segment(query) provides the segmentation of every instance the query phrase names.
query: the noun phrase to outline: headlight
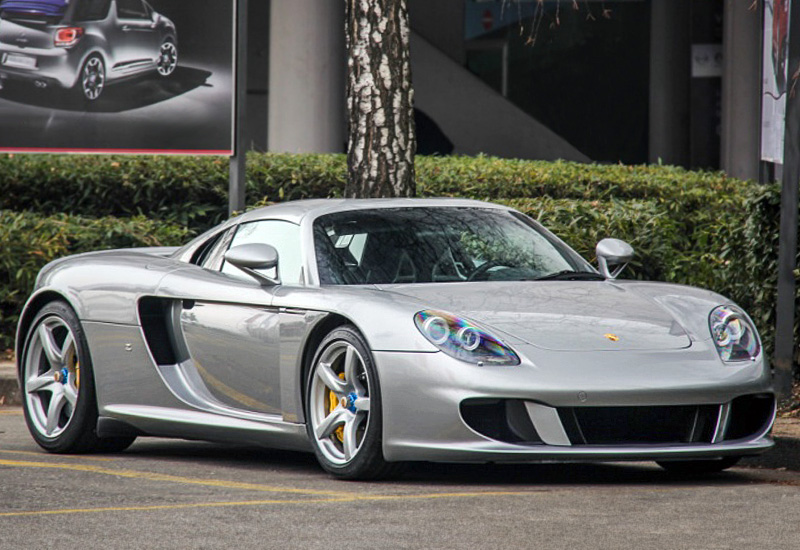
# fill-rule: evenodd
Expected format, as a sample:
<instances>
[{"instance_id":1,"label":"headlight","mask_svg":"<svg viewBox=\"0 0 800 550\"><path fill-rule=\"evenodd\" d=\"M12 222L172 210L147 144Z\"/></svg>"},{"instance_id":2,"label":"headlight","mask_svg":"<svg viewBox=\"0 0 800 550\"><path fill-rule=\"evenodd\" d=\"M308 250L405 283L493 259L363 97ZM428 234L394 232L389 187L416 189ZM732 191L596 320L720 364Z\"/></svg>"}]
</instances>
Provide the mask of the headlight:
<instances>
[{"instance_id":1,"label":"headlight","mask_svg":"<svg viewBox=\"0 0 800 550\"><path fill-rule=\"evenodd\" d=\"M730 362L751 360L759 355L761 348L756 330L750 322L744 312L733 306L719 306L711 312L709 320L710 331L718 352L723 361Z\"/></svg>"},{"instance_id":2,"label":"headlight","mask_svg":"<svg viewBox=\"0 0 800 550\"><path fill-rule=\"evenodd\" d=\"M414 318L416 326L425 337L440 350L454 358L481 366L486 365L506 366L519 364L520 360L514 351L486 331L465 320L452 315L436 311L426 310L417 313Z\"/></svg>"}]
</instances>

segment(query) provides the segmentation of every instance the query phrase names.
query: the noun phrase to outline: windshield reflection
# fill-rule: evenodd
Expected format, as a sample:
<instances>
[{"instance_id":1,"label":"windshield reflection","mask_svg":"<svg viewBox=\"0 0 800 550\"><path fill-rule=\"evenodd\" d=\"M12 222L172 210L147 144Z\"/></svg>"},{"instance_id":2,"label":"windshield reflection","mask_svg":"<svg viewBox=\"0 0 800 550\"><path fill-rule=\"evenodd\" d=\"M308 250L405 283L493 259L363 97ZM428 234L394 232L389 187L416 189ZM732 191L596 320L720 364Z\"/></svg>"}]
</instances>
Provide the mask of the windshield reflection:
<instances>
[{"instance_id":1,"label":"windshield reflection","mask_svg":"<svg viewBox=\"0 0 800 550\"><path fill-rule=\"evenodd\" d=\"M316 220L314 226L315 248L321 284L382 284L511 280L534 280L554 274L577 272L597 273L580 256L521 216L504 210L482 208L419 207L349 211L326 215Z\"/></svg>"}]
</instances>

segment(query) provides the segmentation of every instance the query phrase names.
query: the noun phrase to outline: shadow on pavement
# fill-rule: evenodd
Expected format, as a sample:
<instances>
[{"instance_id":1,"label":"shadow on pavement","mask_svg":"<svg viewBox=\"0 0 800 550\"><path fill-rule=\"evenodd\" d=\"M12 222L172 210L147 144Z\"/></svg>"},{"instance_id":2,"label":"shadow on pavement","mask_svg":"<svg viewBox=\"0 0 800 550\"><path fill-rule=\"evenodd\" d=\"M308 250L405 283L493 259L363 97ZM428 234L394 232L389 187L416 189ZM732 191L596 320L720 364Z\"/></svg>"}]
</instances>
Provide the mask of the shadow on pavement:
<instances>
[{"instance_id":1,"label":"shadow on pavement","mask_svg":"<svg viewBox=\"0 0 800 550\"><path fill-rule=\"evenodd\" d=\"M38 89L28 83L7 83L0 96L4 100L37 107L70 111L83 111L99 113L117 113L153 105L182 95L202 86L212 86L207 82L212 73L208 71L180 65L170 77L164 77L154 74L123 81L107 86L100 98L92 103L71 97L73 91L58 88Z\"/></svg>"},{"instance_id":2,"label":"shadow on pavement","mask_svg":"<svg viewBox=\"0 0 800 550\"><path fill-rule=\"evenodd\" d=\"M741 464L750 467L776 469L783 469L796 471L800 471L800 439L789 437L775 436L776 445L773 449L759 456L744 458Z\"/></svg>"},{"instance_id":3,"label":"shadow on pavement","mask_svg":"<svg viewBox=\"0 0 800 550\"><path fill-rule=\"evenodd\" d=\"M385 482L425 486L492 486L513 485L542 486L565 485L614 485L621 486L656 485L667 486L704 484L717 486L751 484L753 479L746 469L735 469L716 474L694 475L681 475L664 471L651 462L629 463L505 464L453 464L420 462L407 464L399 478ZM181 442L142 438L119 457L163 458L172 461L220 467L229 467L254 471L279 471L289 474L299 474L322 478L328 476L318 465L312 454L232 445L197 442Z\"/></svg>"}]
</instances>

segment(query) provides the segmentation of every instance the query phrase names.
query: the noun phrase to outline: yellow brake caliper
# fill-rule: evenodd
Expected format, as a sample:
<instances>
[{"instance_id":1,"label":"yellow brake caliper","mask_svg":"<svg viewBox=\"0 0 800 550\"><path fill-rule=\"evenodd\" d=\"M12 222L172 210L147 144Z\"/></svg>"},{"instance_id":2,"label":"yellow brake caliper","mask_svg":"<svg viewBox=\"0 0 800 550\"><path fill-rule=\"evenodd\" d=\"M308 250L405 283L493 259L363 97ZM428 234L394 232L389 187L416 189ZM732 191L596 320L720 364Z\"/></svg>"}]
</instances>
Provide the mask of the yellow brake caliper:
<instances>
[{"instance_id":1,"label":"yellow brake caliper","mask_svg":"<svg viewBox=\"0 0 800 550\"><path fill-rule=\"evenodd\" d=\"M335 394L332 390L329 390L328 401L329 399L329 415L335 410L339 403L339 401ZM333 433L337 438L341 442L343 442L343 426L339 426ZM338 375L340 379L344 380L345 376L343 372Z\"/></svg>"},{"instance_id":2,"label":"yellow brake caliper","mask_svg":"<svg viewBox=\"0 0 800 550\"><path fill-rule=\"evenodd\" d=\"M79 360L77 354L77 350L74 350L72 357L72 370L74 374L74 384L77 390L80 386L80 365Z\"/></svg>"}]
</instances>

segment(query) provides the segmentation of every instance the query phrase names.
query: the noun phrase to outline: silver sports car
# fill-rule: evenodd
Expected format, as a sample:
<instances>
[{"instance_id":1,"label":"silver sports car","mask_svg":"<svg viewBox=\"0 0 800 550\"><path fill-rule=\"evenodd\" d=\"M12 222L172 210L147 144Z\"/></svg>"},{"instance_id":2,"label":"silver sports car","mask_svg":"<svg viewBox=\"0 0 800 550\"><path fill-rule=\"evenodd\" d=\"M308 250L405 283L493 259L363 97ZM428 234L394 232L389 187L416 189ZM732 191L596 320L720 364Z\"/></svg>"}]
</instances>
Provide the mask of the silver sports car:
<instances>
[{"instance_id":1,"label":"silver sports car","mask_svg":"<svg viewBox=\"0 0 800 550\"><path fill-rule=\"evenodd\" d=\"M284 203L255 210L228 221L179 248L116 250L84 254L55 261L43 268L18 324L17 351L26 420L36 442L50 452L122 451L139 435L247 443L314 452L323 468L341 478L374 478L389 475L404 461L502 462L655 460L667 469L704 472L728 468L740 457L768 450L775 407L770 371L753 323L737 305L714 292L678 285L615 279L634 251L622 241L606 238L597 245L598 270L538 223L510 208L481 202L447 199L389 199L381 200L314 200Z\"/></svg>"}]
</instances>

